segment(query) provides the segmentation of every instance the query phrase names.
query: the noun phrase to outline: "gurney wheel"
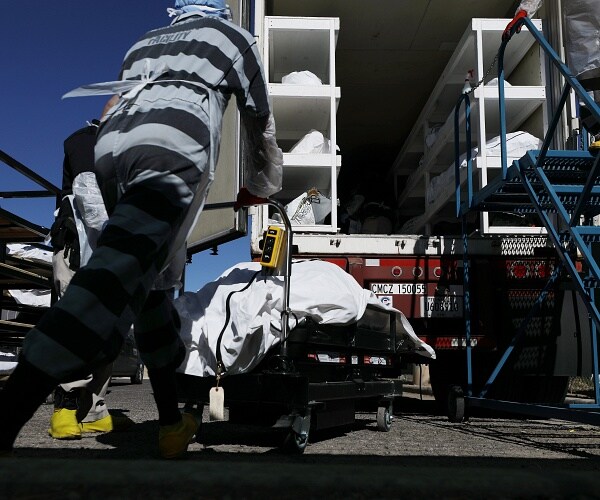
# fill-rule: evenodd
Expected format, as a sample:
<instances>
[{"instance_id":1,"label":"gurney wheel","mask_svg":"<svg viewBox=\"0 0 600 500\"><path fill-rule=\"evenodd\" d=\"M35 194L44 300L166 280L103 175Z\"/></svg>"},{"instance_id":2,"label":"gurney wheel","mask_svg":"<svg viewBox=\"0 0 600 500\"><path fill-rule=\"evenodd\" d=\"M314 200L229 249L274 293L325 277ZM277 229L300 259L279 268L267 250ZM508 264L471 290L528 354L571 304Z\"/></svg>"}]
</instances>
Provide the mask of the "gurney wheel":
<instances>
[{"instance_id":1,"label":"gurney wheel","mask_svg":"<svg viewBox=\"0 0 600 500\"><path fill-rule=\"evenodd\" d=\"M448 415L449 421L454 423L458 423L463 421L465 417L465 403L463 391L460 386L453 386L449 388L448 397Z\"/></svg>"},{"instance_id":2,"label":"gurney wheel","mask_svg":"<svg viewBox=\"0 0 600 500\"><path fill-rule=\"evenodd\" d=\"M286 453L291 454L302 454L305 450L308 443L308 434L302 435L292 430L286 435L282 446L282 450Z\"/></svg>"},{"instance_id":3,"label":"gurney wheel","mask_svg":"<svg viewBox=\"0 0 600 500\"><path fill-rule=\"evenodd\" d=\"M379 406L377 412L377 430L384 432L389 432L391 428L392 421L392 417L391 412L389 406Z\"/></svg>"}]
</instances>

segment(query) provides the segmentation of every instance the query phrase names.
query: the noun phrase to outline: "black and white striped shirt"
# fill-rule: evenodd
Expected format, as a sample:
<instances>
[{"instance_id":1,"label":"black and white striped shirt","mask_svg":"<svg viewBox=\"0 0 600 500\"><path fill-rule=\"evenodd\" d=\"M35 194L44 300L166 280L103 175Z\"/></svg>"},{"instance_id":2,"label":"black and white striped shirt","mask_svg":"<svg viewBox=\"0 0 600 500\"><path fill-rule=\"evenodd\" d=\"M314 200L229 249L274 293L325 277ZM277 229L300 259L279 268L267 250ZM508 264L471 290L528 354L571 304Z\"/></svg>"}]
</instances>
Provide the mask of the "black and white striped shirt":
<instances>
[{"instance_id":1,"label":"black and white striped shirt","mask_svg":"<svg viewBox=\"0 0 600 500\"><path fill-rule=\"evenodd\" d=\"M229 22L211 17L202 17L195 15L183 16L179 17L174 24L148 32L136 43L130 49L126 55L121 69L121 79L138 79L142 77L148 63L155 69L164 64L169 70L168 79L199 82L226 95L236 94L240 111L258 117L267 116L270 111L266 89L266 84L255 40L248 32Z\"/></svg>"}]
</instances>

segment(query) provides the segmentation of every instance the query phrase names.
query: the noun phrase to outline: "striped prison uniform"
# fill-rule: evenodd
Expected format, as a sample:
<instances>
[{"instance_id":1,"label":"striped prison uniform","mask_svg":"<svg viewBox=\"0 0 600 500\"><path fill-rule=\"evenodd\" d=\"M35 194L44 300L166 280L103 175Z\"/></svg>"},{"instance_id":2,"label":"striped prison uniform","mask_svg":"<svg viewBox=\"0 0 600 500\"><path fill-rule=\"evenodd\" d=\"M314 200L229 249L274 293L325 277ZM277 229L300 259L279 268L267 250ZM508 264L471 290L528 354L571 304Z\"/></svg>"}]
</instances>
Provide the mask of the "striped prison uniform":
<instances>
[{"instance_id":1,"label":"striped prison uniform","mask_svg":"<svg viewBox=\"0 0 600 500\"><path fill-rule=\"evenodd\" d=\"M151 291L156 280L182 245L204 203L218 153L222 116L230 96L234 94L245 123L261 128L270 114L265 79L255 42L251 35L230 22L214 18L183 14L169 26L146 33L126 54L121 73L121 80L140 80L142 84L133 95L124 95L99 128L95 153L97 176L105 201L109 219L88 264L77 272L65 294L28 334L24 343L23 356L28 363L61 383L87 375L91 368L113 360L117 356L124 336L134 321L136 337L142 358L148 368L159 369L179 365L185 354L178 332L178 317L165 291Z\"/></svg>"}]
</instances>

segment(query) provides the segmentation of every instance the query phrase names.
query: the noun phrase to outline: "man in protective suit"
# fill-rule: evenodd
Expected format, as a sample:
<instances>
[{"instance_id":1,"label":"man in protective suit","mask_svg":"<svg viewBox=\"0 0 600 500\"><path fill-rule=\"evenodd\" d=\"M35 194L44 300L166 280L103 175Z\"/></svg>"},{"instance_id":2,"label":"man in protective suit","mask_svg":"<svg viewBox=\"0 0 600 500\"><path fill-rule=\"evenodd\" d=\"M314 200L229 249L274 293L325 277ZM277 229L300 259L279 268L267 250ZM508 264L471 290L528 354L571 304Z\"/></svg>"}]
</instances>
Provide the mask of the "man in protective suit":
<instances>
[{"instance_id":1,"label":"man in protective suit","mask_svg":"<svg viewBox=\"0 0 600 500\"><path fill-rule=\"evenodd\" d=\"M596 0L567 0L562 3L566 57L567 64L584 89L593 94L593 100L600 105L600 12L600 2ZM521 0L513 19L506 28L504 36L508 36L515 23L522 17L532 17L542 5L543 0ZM600 125L583 105L580 109L580 117L589 134L596 135L600 134ZM593 145L594 148L600 148L600 141L596 141Z\"/></svg>"},{"instance_id":2,"label":"man in protective suit","mask_svg":"<svg viewBox=\"0 0 600 500\"><path fill-rule=\"evenodd\" d=\"M57 384L83 377L95 368L114 360L133 322L138 349L147 368L159 416L159 452L164 458L176 458L184 454L199 425L195 415L179 411L175 372L187 353L178 334L179 320L168 292L178 280L185 262L185 240L204 204L218 155L222 117L230 96L234 94L249 143L244 193L266 198L281 189L282 154L274 139L275 129L269 104L264 72L253 36L229 21L230 13L223 0L176 0L174 9L167 9L174 19L170 25L148 32L126 53L118 81L89 85L67 95L116 94L122 96L100 122L95 151L96 174L109 217L88 263L76 273L62 298L48 311L26 337L19 363L0 394L0 452L9 453L20 430Z\"/></svg>"}]
</instances>

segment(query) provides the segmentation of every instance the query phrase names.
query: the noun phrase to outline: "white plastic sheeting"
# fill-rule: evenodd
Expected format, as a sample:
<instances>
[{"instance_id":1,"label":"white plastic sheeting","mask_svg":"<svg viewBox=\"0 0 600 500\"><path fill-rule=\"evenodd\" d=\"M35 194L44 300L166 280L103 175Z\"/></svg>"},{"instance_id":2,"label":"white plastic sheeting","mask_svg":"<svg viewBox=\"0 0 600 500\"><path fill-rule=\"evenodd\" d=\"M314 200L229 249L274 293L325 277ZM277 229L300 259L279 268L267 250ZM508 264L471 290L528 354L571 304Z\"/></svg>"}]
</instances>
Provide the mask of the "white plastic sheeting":
<instances>
[{"instance_id":1,"label":"white plastic sheeting","mask_svg":"<svg viewBox=\"0 0 600 500\"><path fill-rule=\"evenodd\" d=\"M36 246L18 243L11 243L7 244L7 254L13 257L27 260L31 262L43 263L47 264L52 262L52 251L41 249ZM18 304L39 307L50 307L51 295L50 290L30 289L11 289L6 291ZM17 364L17 355L13 352L0 351L0 376L9 375L13 371Z\"/></svg>"},{"instance_id":2,"label":"white plastic sheeting","mask_svg":"<svg viewBox=\"0 0 600 500\"><path fill-rule=\"evenodd\" d=\"M307 70L302 71L296 71L282 77L282 84L291 85L322 85L321 79L313 73Z\"/></svg>"},{"instance_id":3,"label":"white plastic sheeting","mask_svg":"<svg viewBox=\"0 0 600 500\"><path fill-rule=\"evenodd\" d=\"M527 151L540 149L543 143L540 139L524 131L511 132L506 135L507 157L510 165L514 159L518 159L524 156ZM427 200L429 204L434 203L439 195L447 191L450 186L453 194L454 190L455 182L455 167L453 163L448 169L438 176L432 178L427 189ZM499 136L489 140L486 144L486 155L489 157L500 157L501 153L500 149L501 143ZM466 153L460 157L460 168L466 168L467 164ZM479 154L479 147L474 147L471 151L471 157L474 158Z\"/></svg>"},{"instance_id":4,"label":"white plastic sheeting","mask_svg":"<svg viewBox=\"0 0 600 500\"><path fill-rule=\"evenodd\" d=\"M10 352L6 352L0 351L0 376L8 375L12 373L17 364L17 354Z\"/></svg>"},{"instance_id":5,"label":"white plastic sheeting","mask_svg":"<svg viewBox=\"0 0 600 500\"><path fill-rule=\"evenodd\" d=\"M567 63L569 67L580 81L600 78L600 6L597 0L568 0L562 2L564 17L565 46L567 54ZM589 88L598 89L597 84Z\"/></svg>"},{"instance_id":6,"label":"white plastic sheeting","mask_svg":"<svg viewBox=\"0 0 600 500\"><path fill-rule=\"evenodd\" d=\"M10 375L16 366L17 364L17 357L16 353L12 352L8 352L0 351L0 376Z\"/></svg>"},{"instance_id":7,"label":"white plastic sheeting","mask_svg":"<svg viewBox=\"0 0 600 500\"><path fill-rule=\"evenodd\" d=\"M16 243L9 243L7 246L7 251L8 255L16 258L20 258L40 263L52 263L52 251L41 249L35 246L31 245Z\"/></svg>"},{"instance_id":8,"label":"white plastic sheeting","mask_svg":"<svg viewBox=\"0 0 600 500\"><path fill-rule=\"evenodd\" d=\"M297 197L285 206L286 213L293 224L307 225L318 224L322 224L327 216L331 211L331 200L320 192L315 188L311 188L306 192Z\"/></svg>"},{"instance_id":9,"label":"white plastic sheeting","mask_svg":"<svg viewBox=\"0 0 600 500\"><path fill-rule=\"evenodd\" d=\"M600 74L600 53L598 49L600 45L600 9L597 0L563 0L562 6L564 21L564 35L568 66L579 79L599 78ZM515 14L521 10L527 11L528 17L534 16L543 3L543 0L521 0Z\"/></svg>"},{"instance_id":10,"label":"white plastic sheeting","mask_svg":"<svg viewBox=\"0 0 600 500\"><path fill-rule=\"evenodd\" d=\"M94 172L81 172L75 178L72 183L73 195L69 196L75 218L80 248L80 258L81 266L85 265L89 260L99 237L108 219L108 215L106 211L103 198Z\"/></svg>"},{"instance_id":11,"label":"white plastic sheeting","mask_svg":"<svg viewBox=\"0 0 600 500\"><path fill-rule=\"evenodd\" d=\"M50 290L34 289L11 289L7 291L11 297L15 300L17 304L35 307L50 307L51 303L51 294Z\"/></svg>"},{"instance_id":12,"label":"white plastic sheeting","mask_svg":"<svg viewBox=\"0 0 600 500\"><path fill-rule=\"evenodd\" d=\"M8 255L14 257L40 263L52 264L52 251L41 249L35 246L17 243L7 244L7 249ZM11 289L7 291L15 300L19 304L37 307L49 307L51 300L51 294L50 290L32 289Z\"/></svg>"},{"instance_id":13,"label":"white plastic sheeting","mask_svg":"<svg viewBox=\"0 0 600 500\"><path fill-rule=\"evenodd\" d=\"M241 263L225 271L216 281L209 283L195 293L186 292L174 302L182 320L181 336L187 347L188 355L179 370L187 374L198 376L210 376L216 374L216 348L219 335L224 328L221 344L222 358L228 375L246 373L252 370L279 341L283 300L283 277L262 276L260 272L261 266L257 263ZM293 262L290 286L290 330L306 317L318 323L343 325L355 322L362 317L368 304L387 310L396 312L396 323L397 335L403 337L414 346L414 351L428 358L436 358L433 349L418 338L405 316L401 312L382 304L372 292L361 287L354 278L335 265L324 261L308 260ZM227 297L231 297L227 314ZM258 276L252 281L253 276L258 272Z\"/></svg>"},{"instance_id":14,"label":"white plastic sheeting","mask_svg":"<svg viewBox=\"0 0 600 500\"><path fill-rule=\"evenodd\" d=\"M330 141L319 131L312 129L290 149L289 153L298 154L329 154L331 151Z\"/></svg>"}]
</instances>

